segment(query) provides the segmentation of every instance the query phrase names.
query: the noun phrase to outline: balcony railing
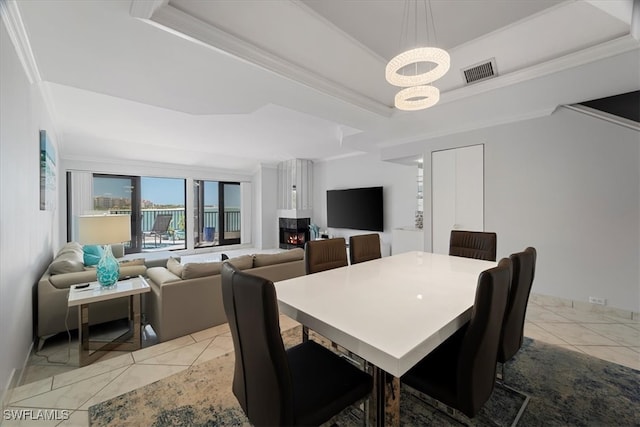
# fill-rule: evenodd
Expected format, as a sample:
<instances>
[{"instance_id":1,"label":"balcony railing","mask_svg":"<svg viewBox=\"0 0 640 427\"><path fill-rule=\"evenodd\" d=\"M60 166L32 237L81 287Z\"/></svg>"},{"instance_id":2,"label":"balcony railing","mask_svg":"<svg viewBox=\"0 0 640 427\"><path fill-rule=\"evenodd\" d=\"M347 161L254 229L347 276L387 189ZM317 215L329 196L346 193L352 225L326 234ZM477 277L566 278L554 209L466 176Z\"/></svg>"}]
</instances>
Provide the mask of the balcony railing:
<instances>
[{"instance_id":1,"label":"balcony railing","mask_svg":"<svg viewBox=\"0 0 640 427\"><path fill-rule=\"evenodd\" d=\"M169 208L165 209L142 209L142 232L151 231L157 215L172 215L172 220L170 224L170 229L180 231L184 231L184 224L185 208ZM227 208L225 211L225 232L239 232L241 228L241 213L239 208ZM204 212L204 227L212 227L219 231L219 212L218 207L205 207ZM131 215L131 209L110 209L109 214L127 214Z\"/></svg>"}]
</instances>

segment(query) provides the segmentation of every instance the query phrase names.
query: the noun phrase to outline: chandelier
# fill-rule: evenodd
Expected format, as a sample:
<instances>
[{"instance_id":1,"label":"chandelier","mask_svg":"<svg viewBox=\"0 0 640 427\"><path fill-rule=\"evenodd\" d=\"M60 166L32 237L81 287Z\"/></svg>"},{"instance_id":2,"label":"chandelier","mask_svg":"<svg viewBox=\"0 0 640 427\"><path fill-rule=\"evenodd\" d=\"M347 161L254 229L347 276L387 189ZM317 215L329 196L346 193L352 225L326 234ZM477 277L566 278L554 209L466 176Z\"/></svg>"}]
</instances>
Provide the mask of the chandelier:
<instances>
[{"instance_id":1,"label":"chandelier","mask_svg":"<svg viewBox=\"0 0 640 427\"><path fill-rule=\"evenodd\" d=\"M438 89L430 84L445 75L450 67L450 56L445 50L434 47L415 47L399 54L390 60L386 67L385 74L386 80L392 85L404 88L398 92L395 98L395 107L401 110L413 111L427 108L433 106L439 101L440 93ZM418 45L419 32L418 17L418 0L411 0L406 0L403 19L403 28L401 36L401 44L407 45L411 25L409 19L409 3L413 1L414 7L414 44ZM423 0L425 17L425 29L427 44L429 43L429 19L432 27L435 42L435 27L433 23L433 12L429 13L431 8L430 0ZM420 69L419 64L427 64L428 71L424 71L425 65ZM414 72L410 73L413 67Z\"/></svg>"}]
</instances>

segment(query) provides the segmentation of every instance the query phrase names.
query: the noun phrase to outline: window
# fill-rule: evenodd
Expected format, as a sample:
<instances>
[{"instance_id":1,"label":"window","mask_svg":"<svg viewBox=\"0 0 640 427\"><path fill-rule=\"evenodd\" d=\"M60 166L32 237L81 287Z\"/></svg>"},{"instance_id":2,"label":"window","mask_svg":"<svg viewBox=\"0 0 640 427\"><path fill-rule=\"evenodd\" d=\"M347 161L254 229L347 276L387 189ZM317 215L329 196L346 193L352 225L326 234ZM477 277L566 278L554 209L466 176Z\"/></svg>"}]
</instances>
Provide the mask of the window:
<instances>
[{"instance_id":1,"label":"window","mask_svg":"<svg viewBox=\"0 0 640 427\"><path fill-rule=\"evenodd\" d=\"M241 231L241 210L240 183L236 182L201 181L194 181L194 224L195 247L204 247L235 244L240 243Z\"/></svg>"},{"instance_id":2,"label":"window","mask_svg":"<svg viewBox=\"0 0 640 427\"><path fill-rule=\"evenodd\" d=\"M147 252L161 250L186 249L185 227L186 221L185 186L187 182L183 179L80 173L71 173L69 181L69 195L68 202L70 231L68 240L77 240L77 216L81 215L102 213L131 215L131 241L125 243L125 253Z\"/></svg>"},{"instance_id":3,"label":"window","mask_svg":"<svg viewBox=\"0 0 640 427\"><path fill-rule=\"evenodd\" d=\"M186 223L185 184L185 179L141 177L141 198L140 207L142 250L159 249L165 250L186 249L186 242L185 227Z\"/></svg>"},{"instance_id":4,"label":"window","mask_svg":"<svg viewBox=\"0 0 640 427\"><path fill-rule=\"evenodd\" d=\"M181 178L167 178L127 175L98 174L87 171L69 171L67 175L67 241L78 241L77 216L104 213L131 215L131 241L125 243L125 253L132 253L188 249L237 244L241 243L242 217L242 194L240 182L194 180L194 192L193 203L187 213L186 194L187 179ZM193 230L193 241L186 240L191 233ZM249 224L244 231L249 232L251 228Z\"/></svg>"}]
</instances>

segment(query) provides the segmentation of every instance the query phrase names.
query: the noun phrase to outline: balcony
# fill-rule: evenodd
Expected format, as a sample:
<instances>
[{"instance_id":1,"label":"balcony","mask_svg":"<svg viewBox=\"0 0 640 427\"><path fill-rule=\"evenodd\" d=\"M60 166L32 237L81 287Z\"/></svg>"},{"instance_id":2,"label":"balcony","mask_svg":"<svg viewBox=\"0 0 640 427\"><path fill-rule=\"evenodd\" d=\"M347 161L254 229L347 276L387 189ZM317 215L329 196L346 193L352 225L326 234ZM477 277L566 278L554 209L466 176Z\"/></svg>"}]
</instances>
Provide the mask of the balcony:
<instances>
[{"instance_id":1,"label":"balcony","mask_svg":"<svg viewBox=\"0 0 640 427\"><path fill-rule=\"evenodd\" d=\"M153 209L142 209L141 222L141 252L149 252L186 249L185 208ZM218 246L220 241L219 212L218 207L205 207L203 214L203 230L195 230L195 248ZM226 208L224 222L225 226L224 235L227 238L240 238L241 222L241 213L239 208ZM153 227L157 215L171 215L172 217L168 230L160 236L156 236L149 234ZM131 215L131 209L110 209L108 214L126 214Z\"/></svg>"}]
</instances>

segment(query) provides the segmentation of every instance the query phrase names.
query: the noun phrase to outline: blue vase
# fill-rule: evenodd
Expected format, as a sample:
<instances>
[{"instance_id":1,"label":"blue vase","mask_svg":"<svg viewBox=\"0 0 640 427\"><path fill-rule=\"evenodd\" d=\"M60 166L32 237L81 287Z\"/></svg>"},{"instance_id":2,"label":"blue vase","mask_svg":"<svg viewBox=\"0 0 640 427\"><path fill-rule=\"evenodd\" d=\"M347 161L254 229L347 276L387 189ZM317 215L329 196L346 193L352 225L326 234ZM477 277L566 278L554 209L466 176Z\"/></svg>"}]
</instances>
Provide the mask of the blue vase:
<instances>
[{"instance_id":1,"label":"blue vase","mask_svg":"<svg viewBox=\"0 0 640 427\"><path fill-rule=\"evenodd\" d=\"M114 285L117 283L119 276L119 264L113 255L110 245L105 245L102 256L97 265L97 279L100 285L104 287L109 287Z\"/></svg>"}]
</instances>

